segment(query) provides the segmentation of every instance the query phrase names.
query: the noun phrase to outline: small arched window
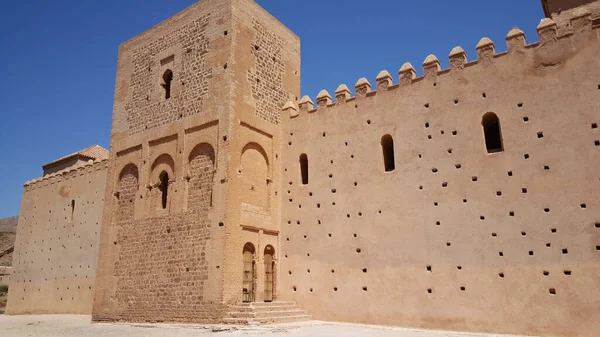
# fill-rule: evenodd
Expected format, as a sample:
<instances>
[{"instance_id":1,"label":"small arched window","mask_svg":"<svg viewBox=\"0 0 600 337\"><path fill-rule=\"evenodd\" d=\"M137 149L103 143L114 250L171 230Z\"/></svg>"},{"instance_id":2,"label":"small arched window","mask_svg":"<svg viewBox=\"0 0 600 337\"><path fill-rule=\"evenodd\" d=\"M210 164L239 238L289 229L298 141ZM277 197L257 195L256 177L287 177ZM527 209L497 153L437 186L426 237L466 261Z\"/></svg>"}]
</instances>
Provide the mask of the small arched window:
<instances>
[{"instance_id":1,"label":"small arched window","mask_svg":"<svg viewBox=\"0 0 600 337\"><path fill-rule=\"evenodd\" d=\"M502 140L500 123L498 118L496 114L492 112L488 112L483 116L482 121L482 125L484 133L486 149L488 153L494 153L503 151L503 144Z\"/></svg>"},{"instance_id":2,"label":"small arched window","mask_svg":"<svg viewBox=\"0 0 600 337\"><path fill-rule=\"evenodd\" d=\"M304 185L308 184L309 180L308 171L308 159L306 154L301 154L299 160L300 164L301 174L302 184Z\"/></svg>"},{"instance_id":3,"label":"small arched window","mask_svg":"<svg viewBox=\"0 0 600 337\"><path fill-rule=\"evenodd\" d=\"M71 215L70 219L72 223L74 219L75 204L75 200L71 200Z\"/></svg>"},{"instance_id":4,"label":"small arched window","mask_svg":"<svg viewBox=\"0 0 600 337\"><path fill-rule=\"evenodd\" d=\"M164 83L163 82L162 86L165 91L165 99L170 99L171 95L171 86L173 78L173 72L169 69L167 69L163 75L163 79Z\"/></svg>"},{"instance_id":5,"label":"small arched window","mask_svg":"<svg viewBox=\"0 0 600 337\"><path fill-rule=\"evenodd\" d=\"M388 133L381 138L382 153L383 151L384 167L386 172L390 172L395 170L394 146L393 142L393 138Z\"/></svg>"},{"instance_id":6,"label":"small arched window","mask_svg":"<svg viewBox=\"0 0 600 337\"><path fill-rule=\"evenodd\" d=\"M169 177L167 172L163 172L160 177L160 189L162 196L161 200L162 204L162 209L167 209L168 193Z\"/></svg>"}]
</instances>

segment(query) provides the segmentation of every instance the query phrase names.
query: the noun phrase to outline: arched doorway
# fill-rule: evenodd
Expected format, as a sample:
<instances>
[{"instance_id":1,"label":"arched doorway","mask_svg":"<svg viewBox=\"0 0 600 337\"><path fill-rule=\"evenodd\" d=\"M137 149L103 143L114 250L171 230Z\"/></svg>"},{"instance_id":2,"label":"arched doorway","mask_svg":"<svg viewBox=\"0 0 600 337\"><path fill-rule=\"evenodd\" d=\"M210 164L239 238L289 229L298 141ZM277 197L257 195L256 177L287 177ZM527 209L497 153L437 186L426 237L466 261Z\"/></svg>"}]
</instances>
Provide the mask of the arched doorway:
<instances>
[{"instance_id":1,"label":"arched doorway","mask_svg":"<svg viewBox=\"0 0 600 337\"><path fill-rule=\"evenodd\" d=\"M254 258L255 250L254 246L250 243L245 243L243 250L243 302L247 303L254 302L255 298L255 262Z\"/></svg>"},{"instance_id":2,"label":"arched doorway","mask_svg":"<svg viewBox=\"0 0 600 337\"><path fill-rule=\"evenodd\" d=\"M265 283L264 290L265 288L264 301L267 302L272 302L274 299L274 276L275 268L274 249L271 245L265 246L264 256L265 278Z\"/></svg>"}]
</instances>

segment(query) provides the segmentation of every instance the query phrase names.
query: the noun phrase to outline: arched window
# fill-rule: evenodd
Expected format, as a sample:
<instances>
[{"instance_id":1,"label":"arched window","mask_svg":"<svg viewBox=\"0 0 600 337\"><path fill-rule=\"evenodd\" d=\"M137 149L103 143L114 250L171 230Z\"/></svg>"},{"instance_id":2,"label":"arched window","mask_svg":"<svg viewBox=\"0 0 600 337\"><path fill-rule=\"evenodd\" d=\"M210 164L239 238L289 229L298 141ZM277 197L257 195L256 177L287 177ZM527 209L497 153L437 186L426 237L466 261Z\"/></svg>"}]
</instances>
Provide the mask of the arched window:
<instances>
[{"instance_id":1,"label":"arched window","mask_svg":"<svg viewBox=\"0 0 600 337\"><path fill-rule=\"evenodd\" d=\"M384 167L386 172L390 172L395 170L394 146L393 139L388 133L381 138L382 153L383 151Z\"/></svg>"},{"instance_id":2,"label":"arched window","mask_svg":"<svg viewBox=\"0 0 600 337\"><path fill-rule=\"evenodd\" d=\"M168 191L169 177L167 172L163 172L160 177L160 190L162 194L162 199L161 197L162 204L162 208L165 209L167 208L168 195Z\"/></svg>"},{"instance_id":3,"label":"arched window","mask_svg":"<svg viewBox=\"0 0 600 337\"><path fill-rule=\"evenodd\" d=\"M484 133L486 147L487 153L503 152L503 145L501 133L500 123L497 115L491 112L487 112L482 119L482 125Z\"/></svg>"},{"instance_id":4,"label":"arched window","mask_svg":"<svg viewBox=\"0 0 600 337\"><path fill-rule=\"evenodd\" d=\"M306 154L301 154L299 159L300 165L302 184L304 185L308 184L309 180L308 171L308 159Z\"/></svg>"},{"instance_id":5,"label":"arched window","mask_svg":"<svg viewBox=\"0 0 600 337\"><path fill-rule=\"evenodd\" d=\"M164 83L163 82L162 86L165 91L165 99L169 99L171 96L171 85L173 78L173 72L169 69L167 69L163 75L163 79Z\"/></svg>"},{"instance_id":6,"label":"arched window","mask_svg":"<svg viewBox=\"0 0 600 337\"><path fill-rule=\"evenodd\" d=\"M71 200L71 214L70 221L73 222L74 218L75 204L75 200Z\"/></svg>"}]
</instances>

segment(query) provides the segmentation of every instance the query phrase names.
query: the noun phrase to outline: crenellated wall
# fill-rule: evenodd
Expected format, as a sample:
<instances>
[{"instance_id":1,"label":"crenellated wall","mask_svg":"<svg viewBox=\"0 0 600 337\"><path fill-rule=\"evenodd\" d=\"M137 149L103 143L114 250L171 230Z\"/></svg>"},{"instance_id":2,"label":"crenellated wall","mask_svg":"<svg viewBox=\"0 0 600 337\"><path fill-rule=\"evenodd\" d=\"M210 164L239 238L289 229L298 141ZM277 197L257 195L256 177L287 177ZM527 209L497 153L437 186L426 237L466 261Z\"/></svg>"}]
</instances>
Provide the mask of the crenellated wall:
<instances>
[{"instance_id":1,"label":"crenellated wall","mask_svg":"<svg viewBox=\"0 0 600 337\"><path fill-rule=\"evenodd\" d=\"M600 328L600 177L597 167L600 162L600 59L600 30L593 26L589 12L580 11L558 37L556 23L546 18L538 25L539 42L526 44L523 32L513 28L506 37L508 52L496 53L494 43L485 37L477 46L477 59L470 62L460 46L450 52L450 69L442 69L437 58L430 54L423 64L423 76L418 77L410 64L402 65L397 85L385 70L378 75L374 89L365 78L357 81L354 98L344 84L335 91L335 101L325 90L318 94L316 108L309 97L284 107L282 154L281 298L299 302L315 319L468 331L561 336L596 336ZM487 153L481 118L491 112L499 118L503 151ZM381 139L386 134L392 137L395 168L386 172ZM300 158L305 153L308 160L308 184L302 184Z\"/></svg>"},{"instance_id":2,"label":"crenellated wall","mask_svg":"<svg viewBox=\"0 0 600 337\"><path fill-rule=\"evenodd\" d=\"M104 203L104 191L108 161L89 161L86 165L60 171L25 183L23 193L13 260L13 267L6 314L91 314L93 299L101 215Z\"/></svg>"}]
</instances>

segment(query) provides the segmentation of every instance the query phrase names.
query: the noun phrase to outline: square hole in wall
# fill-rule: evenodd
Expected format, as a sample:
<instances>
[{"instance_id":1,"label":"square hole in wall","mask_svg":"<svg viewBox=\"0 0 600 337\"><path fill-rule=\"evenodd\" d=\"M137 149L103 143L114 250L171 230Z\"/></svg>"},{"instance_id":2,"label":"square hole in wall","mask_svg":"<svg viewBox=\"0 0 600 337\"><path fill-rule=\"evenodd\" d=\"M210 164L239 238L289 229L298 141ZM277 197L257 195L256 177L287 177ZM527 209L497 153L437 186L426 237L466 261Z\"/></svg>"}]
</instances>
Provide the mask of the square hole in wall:
<instances>
[{"instance_id":1,"label":"square hole in wall","mask_svg":"<svg viewBox=\"0 0 600 337\"><path fill-rule=\"evenodd\" d=\"M562 250L562 254L566 254L564 255L568 254L568 249L564 248Z\"/></svg>"}]
</instances>

